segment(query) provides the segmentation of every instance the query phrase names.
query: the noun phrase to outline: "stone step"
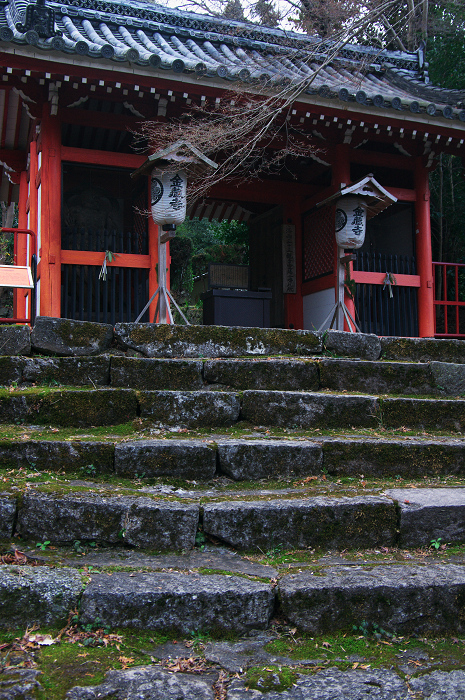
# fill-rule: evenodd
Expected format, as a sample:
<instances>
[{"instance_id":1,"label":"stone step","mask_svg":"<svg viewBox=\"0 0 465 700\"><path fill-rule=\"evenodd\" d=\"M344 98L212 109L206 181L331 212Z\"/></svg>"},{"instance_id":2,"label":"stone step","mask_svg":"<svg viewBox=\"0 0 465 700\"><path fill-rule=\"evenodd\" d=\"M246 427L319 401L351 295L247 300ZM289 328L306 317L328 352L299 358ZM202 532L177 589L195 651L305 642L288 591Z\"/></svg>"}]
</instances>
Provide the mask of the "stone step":
<instances>
[{"instance_id":1,"label":"stone step","mask_svg":"<svg viewBox=\"0 0 465 700\"><path fill-rule=\"evenodd\" d=\"M398 635L451 634L461 634L465 629L463 613L465 598L465 568L461 565L436 563L425 565L338 566L326 568L319 572L308 571L283 577L280 582L279 593L282 615L301 630L313 635L342 630L347 632L359 629L363 634L363 625L375 625Z\"/></svg>"},{"instance_id":2,"label":"stone step","mask_svg":"<svg viewBox=\"0 0 465 700\"><path fill-rule=\"evenodd\" d=\"M241 390L317 391L321 390L354 391L377 394L424 395L445 395L458 396L465 393L465 365L442 362L419 363L384 361L370 361L324 358L204 360L143 358L104 355L97 357L0 357L0 385L99 386L153 390L177 390L190 391L218 387Z\"/></svg>"},{"instance_id":3,"label":"stone step","mask_svg":"<svg viewBox=\"0 0 465 700\"><path fill-rule=\"evenodd\" d=\"M156 425L192 428L232 426L241 420L256 425L284 428L311 429L371 428L380 427L464 432L465 426L465 399L386 398L359 394L248 390L239 393L224 391L142 391L107 388L78 390L65 388L41 389L35 388L0 392L0 422L68 426L99 426L126 423L140 417Z\"/></svg>"},{"instance_id":4,"label":"stone step","mask_svg":"<svg viewBox=\"0 0 465 700\"><path fill-rule=\"evenodd\" d=\"M204 534L239 550L257 552L277 548L287 550L312 548L338 550L377 547L428 547L431 541L446 543L465 543L465 492L464 488L410 489L371 489L366 482L362 494L349 496L327 491L328 495L315 495L303 488L280 491L236 492L225 494L213 489L205 492L166 489L164 494L156 490L145 489L139 496L129 489L112 490L90 482L76 483L72 492L69 484L54 484L53 492L30 487L23 492L16 492L11 488L0 493L0 538L6 541L18 535L25 541L50 542L54 545L72 545L76 541L95 542L104 545L120 545L164 551L190 550L194 547L199 527Z\"/></svg>"},{"instance_id":5,"label":"stone step","mask_svg":"<svg viewBox=\"0 0 465 700\"><path fill-rule=\"evenodd\" d=\"M245 481L302 478L324 474L335 477L347 476L417 478L465 474L465 438L372 438L350 434L337 437L243 439L223 438L216 436L212 439L142 439L116 442L71 438L65 440L47 439L0 439L0 468L20 468L85 475L116 475L126 478L146 479L164 477L202 482L224 475L235 481Z\"/></svg>"},{"instance_id":6,"label":"stone step","mask_svg":"<svg viewBox=\"0 0 465 700\"><path fill-rule=\"evenodd\" d=\"M465 570L461 564L433 562L424 564L336 565L308 567L304 570L286 573L277 581L259 581L226 573L200 573L192 571L165 572L132 570L95 572L90 568L81 573L74 568L55 566L0 566L0 594L3 604L0 628L40 625L60 625L66 621L69 611L79 609L81 625L94 624L96 620L104 627L141 629L184 634L195 632L222 634L240 633L268 628L275 611L286 622L301 631L314 636L337 632L366 634L381 629L399 636L412 634L419 635L464 634L463 608L465 597Z\"/></svg>"}]
</instances>

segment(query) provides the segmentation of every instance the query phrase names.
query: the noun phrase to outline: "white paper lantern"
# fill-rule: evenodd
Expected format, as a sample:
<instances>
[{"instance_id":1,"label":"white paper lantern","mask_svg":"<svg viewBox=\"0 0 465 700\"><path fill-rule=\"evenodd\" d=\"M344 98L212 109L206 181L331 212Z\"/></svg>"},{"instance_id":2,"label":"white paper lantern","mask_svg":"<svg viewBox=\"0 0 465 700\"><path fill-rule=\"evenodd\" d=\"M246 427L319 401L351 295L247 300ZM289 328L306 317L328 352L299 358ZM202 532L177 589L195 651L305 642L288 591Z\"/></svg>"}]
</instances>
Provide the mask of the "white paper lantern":
<instances>
[{"instance_id":1,"label":"white paper lantern","mask_svg":"<svg viewBox=\"0 0 465 700\"><path fill-rule=\"evenodd\" d=\"M182 171L163 170L159 168L154 168L151 175L151 209L153 220L157 225L162 226L166 224L179 225L185 220L186 214L186 200L187 178L186 173Z\"/></svg>"},{"instance_id":2,"label":"white paper lantern","mask_svg":"<svg viewBox=\"0 0 465 700\"><path fill-rule=\"evenodd\" d=\"M337 245L342 248L349 249L359 249L363 244L365 239L366 223L366 209L363 201L360 197L346 196L340 198L336 204L336 224L335 228Z\"/></svg>"}]
</instances>

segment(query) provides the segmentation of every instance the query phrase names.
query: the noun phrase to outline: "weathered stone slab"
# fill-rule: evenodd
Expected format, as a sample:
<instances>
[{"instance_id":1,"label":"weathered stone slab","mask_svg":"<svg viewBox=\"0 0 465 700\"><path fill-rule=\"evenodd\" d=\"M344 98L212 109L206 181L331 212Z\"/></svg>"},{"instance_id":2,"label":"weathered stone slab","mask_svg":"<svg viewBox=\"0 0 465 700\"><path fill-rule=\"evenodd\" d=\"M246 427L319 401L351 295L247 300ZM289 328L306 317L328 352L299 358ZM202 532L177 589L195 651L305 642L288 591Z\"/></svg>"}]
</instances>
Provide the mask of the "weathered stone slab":
<instances>
[{"instance_id":1,"label":"weathered stone slab","mask_svg":"<svg viewBox=\"0 0 465 700\"><path fill-rule=\"evenodd\" d=\"M435 380L428 364L392 362L378 362L349 360L323 359L320 363L320 380L322 389L357 391L378 394L434 394L438 393Z\"/></svg>"},{"instance_id":2,"label":"weathered stone slab","mask_svg":"<svg viewBox=\"0 0 465 700\"><path fill-rule=\"evenodd\" d=\"M81 575L75 569L51 569L47 567L24 567L0 565L0 605L2 612L0 616L0 627L7 628L22 628L35 624L44 625L55 625L64 623L68 617L69 611L76 608L82 588Z\"/></svg>"},{"instance_id":3,"label":"weathered stone slab","mask_svg":"<svg viewBox=\"0 0 465 700\"><path fill-rule=\"evenodd\" d=\"M31 352L31 327L24 325L2 325L0 328L0 355L4 356L9 355L29 355Z\"/></svg>"},{"instance_id":4,"label":"weathered stone slab","mask_svg":"<svg viewBox=\"0 0 465 700\"><path fill-rule=\"evenodd\" d=\"M6 386L14 384L19 384L22 380L23 369L27 361L25 357L4 356L0 356L0 386Z\"/></svg>"},{"instance_id":5,"label":"weathered stone slab","mask_svg":"<svg viewBox=\"0 0 465 700\"><path fill-rule=\"evenodd\" d=\"M437 441L413 439L395 439L389 440L362 438L356 440L326 439L322 442L323 458L323 465L329 474L334 475L394 476L413 477L432 476L442 474L463 474L465 470L465 442L461 440Z\"/></svg>"},{"instance_id":6,"label":"weathered stone slab","mask_svg":"<svg viewBox=\"0 0 465 700\"><path fill-rule=\"evenodd\" d=\"M98 357L84 357L29 358L25 360L21 381L25 383L46 384L54 385L58 384L67 385L99 386L110 385L110 355Z\"/></svg>"},{"instance_id":7,"label":"weathered stone slab","mask_svg":"<svg viewBox=\"0 0 465 700\"><path fill-rule=\"evenodd\" d=\"M109 324L94 323L85 321L46 317L37 317L31 335L31 343L34 350L41 353L64 356L95 355L103 353L109 349L113 340L113 327Z\"/></svg>"},{"instance_id":8,"label":"weathered stone slab","mask_svg":"<svg viewBox=\"0 0 465 700\"><path fill-rule=\"evenodd\" d=\"M413 678L409 679L409 686L414 693L422 694L425 699L438 700L462 700L465 696L465 672L462 670L454 670L447 672L438 670L431 673L422 675L417 678Z\"/></svg>"},{"instance_id":9,"label":"weathered stone slab","mask_svg":"<svg viewBox=\"0 0 465 700\"><path fill-rule=\"evenodd\" d=\"M94 575L85 590L81 602L81 620L83 624L91 623L97 616L105 624L114 627L131 627L137 629L144 629L179 632L185 634L198 630L222 632L242 632L252 629L265 629L268 624L274 607L274 593L270 585L232 576L160 573L152 573L131 575L127 573L115 573L110 577L103 575Z\"/></svg>"},{"instance_id":10,"label":"weathered stone slab","mask_svg":"<svg viewBox=\"0 0 465 700\"><path fill-rule=\"evenodd\" d=\"M280 582L279 593L283 615L293 624L302 630L314 635L339 630L351 631L364 620L400 635L412 633L418 634L461 633L465 628L463 609L465 598L465 570L463 566L451 564L432 564L427 566L417 565L386 565L370 567L348 566L331 567L317 573L307 572L283 577Z\"/></svg>"},{"instance_id":11,"label":"weathered stone slab","mask_svg":"<svg viewBox=\"0 0 465 700\"><path fill-rule=\"evenodd\" d=\"M172 549L188 549L193 547L198 524L199 510L198 505L157 500L149 498L113 497L104 497L85 494L72 496L53 496L37 493L28 493L24 496L18 515L17 530L23 537L42 541L47 540L59 544L73 543L75 540L96 541L113 544L127 544L139 547L150 547L161 551Z\"/></svg>"},{"instance_id":12,"label":"weathered stone slab","mask_svg":"<svg viewBox=\"0 0 465 700\"><path fill-rule=\"evenodd\" d=\"M102 388L98 390L87 390L83 391L66 389L40 390L40 389L17 391L11 394L7 393L0 393L0 422L23 422L27 424L46 424L66 426L92 426L107 425L124 423L133 420L137 415L137 401L135 391L126 389L112 389Z\"/></svg>"},{"instance_id":13,"label":"weathered stone slab","mask_svg":"<svg viewBox=\"0 0 465 700\"><path fill-rule=\"evenodd\" d=\"M14 494L2 493L0 495L0 539L9 539L13 534L14 525L16 516L17 504L17 498Z\"/></svg>"},{"instance_id":14,"label":"weathered stone slab","mask_svg":"<svg viewBox=\"0 0 465 700\"><path fill-rule=\"evenodd\" d=\"M37 679L43 674L40 670L32 668L25 668L15 665L7 667L3 667L0 679L0 696L1 700L33 700L38 697L39 692L43 693L45 691Z\"/></svg>"},{"instance_id":15,"label":"weathered stone slab","mask_svg":"<svg viewBox=\"0 0 465 700\"><path fill-rule=\"evenodd\" d=\"M0 440L0 466L35 468L39 470L77 472L82 469L88 469L90 473L100 474L105 473L112 473L114 469L114 445L110 443L85 441L50 441L44 440L16 441Z\"/></svg>"},{"instance_id":16,"label":"weathered stone slab","mask_svg":"<svg viewBox=\"0 0 465 700\"><path fill-rule=\"evenodd\" d=\"M238 420L240 411L240 402L239 397L236 393L195 391L190 392L170 391L139 391L140 414L142 418L148 418L163 425L172 425L190 427L202 427L232 425Z\"/></svg>"},{"instance_id":17,"label":"weathered stone slab","mask_svg":"<svg viewBox=\"0 0 465 700\"><path fill-rule=\"evenodd\" d=\"M129 387L138 389L157 390L195 390L204 388L204 382L202 376L203 361L174 359L137 358L114 356L111 362L111 385L117 387Z\"/></svg>"},{"instance_id":18,"label":"weathered stone slab","mask_svg":"<svg viewBox=\"0 0 465 700\"><path fill-rule=\"evenodd\" d=\"M310 331L216 326L188 326L165 324L148 324L120 323L115 325L115 338L123 348L135 350L147 357L236 357L247 356L292 355L306 356L321 352L321 341L317 334Z\"/></svg>"},{"instance_id":19,"label":"weathered stone slab","mask_svg":"<svg viewBox=\"0 0 465 700\"><path fill-rule=\"evenodd\" d=\"M267 549L280 545L286 548L324 547L337 549L379 546L393 546L396 534L396 511L393 503L383 497L367 496L351 498L316 498L263 501L241 501L214 503L206 503L203 508L203 531L235 547L245 550Z\"/></svg>"},{"instance_id":20,"label":"weathered stone slab","mask_svg":"<svg viewBox=\"0 0 465 700\"><path fill-rule=\"evenodd\" d=\"M321 473L323 462L322 446L310 441L296 442L272 440L235 440L218 444L219 469L235 480L251 480L280 477L288 477L317 474Z\"/></svg>"},{"instance_id":21,"label":"weathered stone slab","mask_svg":"<svg viewBox=\"0 0 465 700\"><path fill-rule=\"evenodd\" d=\"M329 428L348 427L373 427L377 425L376 413L378 403L374 397L349 395L333 395L304 392L258 391L244 391L241 416L246 421L259 425L270 425L282 427L308 428L313 427Z\"/></svg>"},{"instance_id":22,"label":"weathered stone slab","mask_svg":"<svg viewBox=\"0 0 465 700\"><path fill-rule=\"evenodd\" d=\"M432 361L458 363L459 364L465 364L465 341L452 339L415 338L393 337L385 337L380 339L381 345L381 356L383 360L395 360L415 362L428 362Z\"/></svg>"},{"instance_id":23,"label":"weathered stone slab","mask_svg":"<svg viewBox=\"0 0 465 700\"><path fill-rule=\"evenodd\" d=\"M431 362L430 365L432 374L434 378L438 390L447 395L458 396L463 396L465 393L465 365L461 364L456 364L441 362Z\"/></svg>"},{"instance_id":24,"label":"weathered stone slab","mask_svg":"<svg viewBox=\"0 0 465 700\"><path fill-rule=\"evenodd\" d=\"M395 428L403 426L418 429L454 431L464 432L465 428L465 400L459 400L400 398L384 398L380 400L383 422L385 426Z\"/></svg>"},{"instance_id":25,"label":"weathered stone slab","mask_svg":"<svg viewBox=\"0 0 465 700\"><path fill-rule=\"evenodd\" d=\"M428 547L431 541L441 539L441 543L458 543L465 542L465 488L452 488L420 489L391 489L386 491L386 495L397 501L400 512L400 547Z\"/></svg>"},{"instance_id":26,"label":"weathered stone slab","mask_svg":"<svg viewBox=\"0 0 465 700\"><path fill-rule=\"evenodd\" d=\"M213 682L214 678L211 674L200 677L187 674L177 674L171 673L157 666L131 668L124 671L111 671L106 674L103 684L91 687L73 687L66 695L67 700L96 700L100 698L123 698L127 700L214 700Z\"/></svg>"},{"instance_id":27,"label":"weathered stone slab","mask_svg":"<svg viewBox=\"0 0 465 700\"><path fill-rule=\"evenodd\" d=\"M253 690L248 690L244 681L234 679L228 688L228 700L368 700L411 700L412 696L406 683L393 671L382 669L362 669L343 671L336 668L328 668L313 674L300 675L291 689L280 692L274 691L264 692ZM440 700L458 700L457 696L450 695ZM432 696L431 700L437 700L440 696Z\"/></svg>"},{"instance_id":28,"label":"weathered stone slab","mask_svg":"<svg viewBox=\"0 0 465 700\"><path fill-rule=\"evenodd\" d=\"M134 442L128 442L117 445L115 449L115 470L117 474L130 477L139 476L149 477L164 476L203 481L213 478L216 471L216 451L215 447L199 441L176 440L145 440Z\"/></svg>"},{"instance_id":29,"label":"weathered stone slab","mask_svg":"<svg viewBox=\"0 0 465 700\"><path fill-rule=\"evenodd\" d=\"M266 666L272 664L287 666L296 666L302 664L302 660L296 660L269 652L265 648L265 646L276 639L276 635L268 632L264 632L253 637L236 642L222 641L217 641L206 644L204 652L206 660L219 665L230 673L242 673L247 669L253 666Z\"/></svg>"},{"instance_id":30,"label":"weathered stone slab","mask_svg":"<svg viewBox=\"0 0 465 700\"><path fill-rule=\"evenodd\" d=\"M204 378L207 383L224 385L238 389L262 389L297 390L314 391L319 389L318 365L316 361L304 360L272 359L268 360L209 360L204 363Z\"/></svg>"},{"instance_id":31,"label":"weathered stone slab","mask_svg":"<svg viewBox=\"0 0 465 700\"><path fill-rule=\"evenodd\" d=\"M381 345L380 340L377 335L372 334L354 333L329 329L322 334L324 349L329 352L341 357L355 357L367 360L376 360L380 357L381 351Z\"/></svg>"}]
</instances>

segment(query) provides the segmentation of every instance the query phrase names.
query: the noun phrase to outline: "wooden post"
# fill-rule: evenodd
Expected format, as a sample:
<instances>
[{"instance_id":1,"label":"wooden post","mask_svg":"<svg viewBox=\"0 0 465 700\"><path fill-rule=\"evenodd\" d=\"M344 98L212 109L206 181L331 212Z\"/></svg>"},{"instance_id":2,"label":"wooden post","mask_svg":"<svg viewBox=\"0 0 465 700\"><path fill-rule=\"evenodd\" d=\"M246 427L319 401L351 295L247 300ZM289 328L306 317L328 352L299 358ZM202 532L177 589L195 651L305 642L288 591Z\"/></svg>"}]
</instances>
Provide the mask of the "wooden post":
<instances>
[{"instance_id":1,"label":"wooden post","mask_svg":"<svg viewBox=\"0 0 465 700\"><path fill-rule=\"evenodd\" d=\"M419 337L434 337L434 303L431 234L430 211L430 196L428 176L428 171L421 157L417 157L415 163L415 185L416 195L415 208L416 230L416 249L417 273L420 277L420 287L418 291L418 307Z\"/></svg>"},{"instance_id":2,"label":"wooden post","mask_svg":"<svg viewBox=\"0 0 465 700\"><path fill-rule=\"evenodd\" d=\"M27 210L26 212L27 204L28 192L27 171L22 171L20 175L20 183L18 209L18 229L28 229ZM13 295L13 313L16 318L26 318L27 312L27 300L31 298L29 290L15 288ZM17 235L18 240L17 249L17 257L16 264L22 266L29 265L31 251L28 255L28 248L33 242L28 240L28 236L24 234Z\"/></svg>"},{"instance_id":3,"label":"wooden post","mask_svg":"<svg viewBox=\"0 0 465 700\"><path fill-rule=\"evenodd\" d=\"M158 228L150 215L148 218L148 239L150 260L149 279L149 288L148 295L149 299L153 296L156 291L158 284L157 266L159 262L158 251ZM157 299L149 306L149 322L156 322L156 318L154 318L157 304Z\"/></svg>"},{"instance_id":4,"label":"wooden post","mask_svg":"<svg viewBox=\"0 0 465 700\"><path fill-rule=\"evenodd\" d=\"M332 184L339 187L342 185L348 186L351 182L350 167L350 148L348 144L337 144L335 148L332 167ZM340 264L338 259L344 255L344 250L336 248L337 278L337 287L335 291L336 302L340 301L344 303L351 316L355 319L355 307L353 299L348 295L344 285L345 269ZM344 319L341 307L338 313L338 318L337 329L350 330L347 323ZM353 270L353 263L349 262L347 268L351 277Z\"/></svg>"},{"instance_id":5,"label":"wooden post","mask_svg":"<svg viewBox=\"0 0 465 700\"><path fill-rule=\"evenodd\" d=\"M41 124L42 150L41 177L41 251L40 315L44 316L61 317L61 124L58 117L49 115L50 106L48 102L44 106L43 116Z\"/></svg>"}]
</instances>

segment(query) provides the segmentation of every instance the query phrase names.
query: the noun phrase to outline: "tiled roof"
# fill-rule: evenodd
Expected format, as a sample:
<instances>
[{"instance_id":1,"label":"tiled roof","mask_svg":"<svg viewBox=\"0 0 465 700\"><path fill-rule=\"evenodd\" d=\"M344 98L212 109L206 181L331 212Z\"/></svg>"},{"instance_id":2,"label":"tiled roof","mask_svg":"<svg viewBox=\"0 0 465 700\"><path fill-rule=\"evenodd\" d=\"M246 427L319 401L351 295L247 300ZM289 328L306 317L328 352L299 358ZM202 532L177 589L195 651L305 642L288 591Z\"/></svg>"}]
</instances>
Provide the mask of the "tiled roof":
<instances>
[{"instance_id":1,"label":"tiled roof","mask_svg":"<svg viewBox=\"0 0 465 700\"><path fill-rule=\"evenodd\" d=\"M411 53L386 51L355 45L346 45L331 62L314 77L314 71L332 48L329 42L325 45L306 35L184 12L134 0L125 3L105 0L69 0L67 4L41 0L35 4L22 0L0 0L0 47L10 44L35 46L55 60L68 55L88 56L98 62L103 59L143 66L148 70L195 74L205 82L212 78L221 79L226 85L231 81L284 84L308 79L307 93L344 102L355 102L387 109L465 121L465 91L442 90L427 83L423 52Z\"/></svg>"}]
</instances>

